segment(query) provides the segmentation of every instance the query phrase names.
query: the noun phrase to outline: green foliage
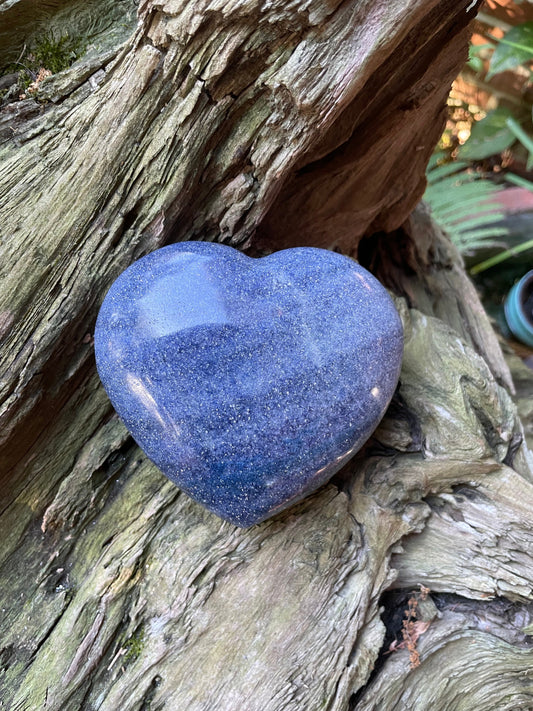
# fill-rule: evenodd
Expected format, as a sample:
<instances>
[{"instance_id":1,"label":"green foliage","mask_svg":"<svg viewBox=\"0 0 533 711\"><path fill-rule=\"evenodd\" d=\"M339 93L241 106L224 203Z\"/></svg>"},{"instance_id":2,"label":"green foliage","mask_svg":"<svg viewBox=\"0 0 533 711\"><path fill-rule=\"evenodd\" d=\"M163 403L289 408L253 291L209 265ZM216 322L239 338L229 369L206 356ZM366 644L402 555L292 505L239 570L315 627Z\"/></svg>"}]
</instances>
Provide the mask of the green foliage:
<instances>
[{"instance_id":1,"label":"green foliage","mask_svg":"<svg viewBox=\"0 0 533 711\"><path fill-rule=\"evenodd\" d=\"M124 646L124 663L133 663L140 655L144 646L144 630L142 627L136 631L125 643Z\"/></svg>"},{"instance_id":2,"label":"green foliage","mask_svg":"<svg viewBox=\"0 0 533 711\"><path fill-rule=\"evenodd\" d=\"M473 266L469 271L474 275L480 273L492 267L497 265L510 258L533 249L533 240L527 240L518 245L507 249ZM533 192L533 182L510 173L506 175L506 181L529 190Z\"/></svg>"},{"instance_id":3,"label":"green foliage","mask_svg":"<svg viewBox=\"0 0 533 711\"><path fill-rule=\"evenodd\" d=\"M34 84L37 88L39 83L46 75L59 73L69 67L85 52L85 45L81 38L71 38L67 35L63 35L56 39L53 34L46 34L33 45L30 50L24 53L19 60L4 67L0 74L3 75L17 73L17 87L19 92L24 92Z\"/></svg>"},{"instance_id":4,"label":"green foliage","mask_svg":"<svg viewBox=\"0 0 533 711\"><path fill-rule=\"evenodd\" d=\"M513 131L506 121L513 116L512 112L503 106L488 113L485 118L473 124L470 137L458 151L459 159L476 160L482 160L492 155L499 153L508 148L517 140Z\"/></svg>"},{"instance_id":5,"label":"green foliage","mask_svg":"<svg viewBox=\"0 0 533 711\"><path fill-rule=\"evenodd\" d=\"M480 56L480 52L492 47L492 44L488 43L483 45L470 45L469 50L467 66L469 66L475 73L479 73L483 71L484 65L482 58Z\"/></svg>"},{"instance_id":6,"label":"green foliage","mask_svg":"<svg viewBox=\"0 0 533 711\"><path fill-rule=\"evenodd\" d=\"M486 77L488 79L501 72L514 69L519 66L533 60L533 22L527 22L509 29L504 38L498 39L492 37L497 43L496 47L490 62L490 67Z\"/></svg>"},{"instance_id":7,"label":"green foliage","mask_svg":"<svg viewBox=\"0 0 533 711\"><path fill-rule=\"evenodd\" d=\"M533 240L529 240L515 247L506 249L494 256L475 265L470 269L470 273L474 275L478 274L492 267L497 265L510 258L516 256L533 248Z\"/></svg>"},{"instance_id":8,"label":"green foliage","mask_svg":"<svg viewBox=\"0 0 533 711\"><path fill-rule=\"evenodd\" d=\"M52 34L47 34L36 44L32 52L34 64L39 68L43 67L55 74L71 66L78 57L83 53L84 49L80 38L71 38L67 35L63 35L56 40Z\"/></svg>"},{"instance_id":9,"label":"green foliage","mask_svg":"<svg viewBox=\"0 0 533 711\"><path fill-rule=\"evenodd\" d=\"M529 170L533 165L533 140L524 130L516 120L511 116L507 118L506 123L508 127L528 152L527 170Z\"/></svg>"},{"instance_id":10,"label":"green foliage","mask_svg":"<svg viewBox=\"0 0 533 711\"><path fill-rule=\"evenodd\" d=\"M504 218L504 214L493 206L500 190L493 182L470 169L467 162L446 162L446 155L440 151L434 155L428 167L427 175L428 185L424 195L425 201L430 205L434 218L448 233L450 237L462 253L469 255L482 248L494 246L502 246L501 238L508 235L508 230L493 224Z\"/></svg>"},{"instance_id":11,"label":"green foliage","mask_svg":"<svg viewBox=\"0 0 533 711\"><path fill-rule=\"evenodd\" d=\"M522 98L511 93L504 97L506 104L488 112L482 120L473 120L469 139L455 151L456 162L445 162L451 159L437 153L428 170L428 187L425 198L432 208L435 219L446 229L463 254L471 256L488 247L499 247L501 251L474 265L470 270L473 275L499 264L510 257L532 250L533 241L525 238L517 245L510 247L513 239L506 228L496 225L506 216L493 207L499 188L474 168L473 163L484 161L494 156L502 168L506 161L498 161L498 156L515 146L527 150L527 170L533 168L533 144L531 120L531 110L524 112ZM475 85L492 93L492 87L487 81L499 73L529 66L533 60L533 22L528 22L509 28L502 39L490 32L485 32L488 43L470 47L468 68L476 74ZM533 190L533 183L513 175L499 172L506 181ZM488 8L482 22L495 27L499 26L497 18L491 18ZM475 109L468 107L473 119ZM465 73L464 80L469 84L469 76ZM509 242L500 242L507 237Z\"/></svg>"},{"instance_id":12,"label":"green foliage","mask_svg":"<svg viewBox=\"0 0 533 711\"><path fill-rule=\"evenodd\" d=\"M470 47L468 67L478 74L477 80L479 85L484 86L488 92L492 90L487 80L502 72L515 70L533 61L533 22L525 22L508 30L503 38L498 38L487 32L490 43ZM509 148L518 140L529 152L528 168L533 167L533 141L518 121L512 109L501 106L487 114L485 118L473 124L470 138L459 148L458 155L460 159L475 160L483 160L491 156L496 155ZM493 49L487 73L483 76L483 63L481 56ZM519 116L521 123L524 116Z\"/></svg>"}]
</instances>

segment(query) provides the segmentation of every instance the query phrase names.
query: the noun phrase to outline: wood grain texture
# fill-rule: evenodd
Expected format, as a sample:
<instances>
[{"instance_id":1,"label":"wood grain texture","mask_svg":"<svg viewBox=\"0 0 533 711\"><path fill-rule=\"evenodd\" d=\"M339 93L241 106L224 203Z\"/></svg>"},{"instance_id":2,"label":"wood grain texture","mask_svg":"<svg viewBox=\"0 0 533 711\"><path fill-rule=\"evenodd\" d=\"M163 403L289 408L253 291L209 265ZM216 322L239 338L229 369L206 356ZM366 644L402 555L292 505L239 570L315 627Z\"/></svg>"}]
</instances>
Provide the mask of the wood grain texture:
<instances>
[{"instance_id":1,"label":"wood grain texture","mask_svg":"<svg viewBox=\"0 0 533 711\"><path fill-rule=\"evenodd\" d=\"M105 81L91 84L91 78L61 101L42 107L29 119L16 120L17 109L6 108L10 127L3 145L0 190L3 200L0 311L6 342L0 356L1 452L10 481L10 492L18 494L26 469L23 460L51 421L48 413L63 409L73 391L72 378L88 378L92 349L84 341L93 328L97 306L109 284L133 259L170 240L190 238L216 239L244 246L291 173L291 166L341 118L343 109L374 74L382 76L378 58L397 52L406 34L429 13L438 14L446 27L451 19L469 20L464 8L441 3L402 2L391 6L377 2L332 4L312 3L262 6L249 2L200 5L177 1L155 6L146 2L139 7L139 28L117 57L104 65ZM56 77L43 85L47 97L55 94ZM380 179L383 205L395 202ZM20 249L24 249L24 279L20 279ZM383 158L367 166L367 181L371 175ZM442 111L442 97L434 96L435 110ZM410 195L402 216L406 216L413 202ZM411 57L411 45L405 45L406 60Z\"/></svg>"},{"instance_id":2,"label":"wood grain texture","mask_svg":"<svg viewBox=\"0 0 533 711\"><path fill-rule=\"evenodd\" d=\"M508 698L525 705L531 698L528 641L518 633L518 618L528 624L532 574L528 526L533 468L510 392L511 376L486 317L451 245L420 209L405 223L422 187L424 166L439 128L448 79L460 65L465 47L468 2L410 1L278 2L142 1L136 29L124 34L115 22L116 42L102 44L67 71L46 81L38 97L3 107L0 116L1 279L0 284L0 699L8 710L144 711L151 709L307 711L399 708L402 697L445 709L468 698L475 708L505 709ZM405 327L406 349L400 388L383 423L362 452L320 492L276 518L243 532L221 521L185 497L146 460L113 413L95 374L91 336L97 309L109 284L132 260L168 242L188 238L217 240L257 250L300 244L337 244L360 256L395 294ZM380 657L386 630L381 615L384 592L423 584L433 589L439 613L419 640L421 666L410 671L408 650ZM0 3L0 17L14 17L17 1ZM499 690L490 696L473 682L476 677ZM55 5L42 3L50 9L50 27L60 18ZM501 635L512 617L517 634ZM393 235L375 235L374 230L399 227ZM471 607L456 610L460 594ZM446 668L457 682L446 687Z\"/></svg>"},{"instance_id":3,"label":"wood grain texture","mask_svg":"<svg viewBox=\"0 0 533 711\"><path fill-rule=\"evenodd\" d=\"M421 658L420 666L410 671L406 651L389 656L381 673L358 700L357 711L391 710L402 708L423 711L427 709L469 711L474 708L507 711L530 708L533 691L531 668L533 654L528 639L520 630L520 626L531 619L531 608L520 615L508 605L487 603L481 612L459 599L442 601L439 616L421 637L419 646Z\"/></svg>"}]
</instances>

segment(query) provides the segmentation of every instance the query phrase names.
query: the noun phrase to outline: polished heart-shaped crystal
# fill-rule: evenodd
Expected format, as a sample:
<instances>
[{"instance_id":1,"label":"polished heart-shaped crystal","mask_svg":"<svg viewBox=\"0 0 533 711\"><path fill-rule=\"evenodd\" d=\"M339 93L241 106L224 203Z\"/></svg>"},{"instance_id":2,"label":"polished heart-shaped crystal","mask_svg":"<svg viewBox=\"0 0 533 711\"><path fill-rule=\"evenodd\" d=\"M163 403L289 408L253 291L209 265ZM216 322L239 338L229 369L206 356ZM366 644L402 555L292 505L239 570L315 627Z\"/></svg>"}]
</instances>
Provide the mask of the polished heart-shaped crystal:
<instances>
[{"instance_id":1,"label":"polished heart-shaped crystal","mask_svg":"<svg viewBox=\"0 0 533 711\"><path fill-rule=\"evenodd\" d=\"M101 307L95 330L96 361L100 378L115 408L133 436L152 461L187 494L224 519L244 527L260 522L304 497L326 482L364 443L380 421L395 390L399 376L403 346L402 324L390 296L375 278L351 259L330 251L313 248L288 249L257 260L225 245L188 241L160 249L134 263L114 282Z\"/></svg>"}]
</instances>

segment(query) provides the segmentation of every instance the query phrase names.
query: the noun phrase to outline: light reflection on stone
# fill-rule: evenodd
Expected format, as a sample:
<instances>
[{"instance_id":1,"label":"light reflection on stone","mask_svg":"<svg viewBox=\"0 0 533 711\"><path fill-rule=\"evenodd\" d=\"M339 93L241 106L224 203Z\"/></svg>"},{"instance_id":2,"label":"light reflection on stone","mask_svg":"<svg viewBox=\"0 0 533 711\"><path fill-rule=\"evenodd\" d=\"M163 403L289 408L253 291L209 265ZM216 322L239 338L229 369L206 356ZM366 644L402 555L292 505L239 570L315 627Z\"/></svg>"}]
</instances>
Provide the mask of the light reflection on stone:
<instances>
[{"instance_id":1,"label":"light reflection on stone","mask_svg":"<svg viewBox=\"0 0 533 711\"><path fill-rule=\"evenodd\" d=\"M350 259L336 253L312 248L290 249L256 260L220 244L189 242L162 248L133 264L113 284L101 308L94 336L98 371L112 403L140 446L165 474L192 497L223 518L241 526L249 526L273 515L320 487L362 446L382 418L398 382L403 346L402 325L391 298L375 278Z\"/></svg>"}]
</instances>

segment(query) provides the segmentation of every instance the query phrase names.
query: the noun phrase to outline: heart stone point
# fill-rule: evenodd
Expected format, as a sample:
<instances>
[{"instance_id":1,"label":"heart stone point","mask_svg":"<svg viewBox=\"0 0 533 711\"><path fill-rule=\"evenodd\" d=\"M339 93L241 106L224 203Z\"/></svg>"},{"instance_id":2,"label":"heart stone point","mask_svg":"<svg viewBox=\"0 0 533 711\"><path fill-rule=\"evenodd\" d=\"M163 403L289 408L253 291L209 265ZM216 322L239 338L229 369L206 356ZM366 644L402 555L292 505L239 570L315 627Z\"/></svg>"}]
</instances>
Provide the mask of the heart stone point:
<instances>
[{"instance_id":1,"label":"heart stone point","mask_svg":"<svg viewBox=\"0 0 533 711\"><path fill-rule=\"evenodd\" d=\"M400 318L388 293L371 274L346 256L316 248L290 248L256 260L228 246L202 242L184 242L159 249L131 265L111 286L98 315L95 333L96 366L110 400L138 444L163 473L191 497L222 518L244 528L264 520L318 489L358 451L380 422L398 383L403 349L403 333Z\"/></svg>"}]
</instances>

